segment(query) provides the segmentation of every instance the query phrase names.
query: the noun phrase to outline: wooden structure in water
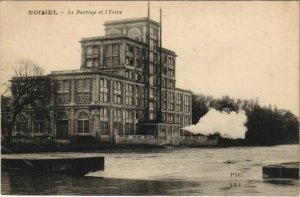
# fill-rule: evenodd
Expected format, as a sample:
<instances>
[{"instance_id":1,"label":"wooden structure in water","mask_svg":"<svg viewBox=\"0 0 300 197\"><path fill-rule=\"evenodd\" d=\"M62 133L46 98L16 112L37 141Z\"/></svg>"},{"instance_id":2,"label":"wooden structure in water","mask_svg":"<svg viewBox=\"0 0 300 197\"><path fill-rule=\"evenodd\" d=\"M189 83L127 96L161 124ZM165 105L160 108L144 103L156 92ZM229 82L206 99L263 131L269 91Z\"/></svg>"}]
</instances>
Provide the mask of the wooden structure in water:
<instances>
[{"instance_id":1,"label":"wooden structure in water","mask_svg":"<svg viewBox=\"0 0 300 197\"><path fill-rule=\"evenodd\" d=\"M55 154L51 155L47 154L2 154L1 156L2 168L20 170L27 172L34 173L60 173L78 176L81 176L94 171L104 170L104 156L92 155L91 154L87 155L81 154L83 155L73 154L75 155L67 154Z\"/></svg>"},{"instance_id":2,"label":"wooden structure in water","mask_svg":"<svg viewBox=\"0 0 300 197\"><path fill-rule=\"evenodd\" d=\"M263 166L262 170L263 174L263 178L266 179L278 178L287 179L299 179L299 162L291 162L289 163L283 163L275 165L271 165Z\"/></svg>"}]
</instances>

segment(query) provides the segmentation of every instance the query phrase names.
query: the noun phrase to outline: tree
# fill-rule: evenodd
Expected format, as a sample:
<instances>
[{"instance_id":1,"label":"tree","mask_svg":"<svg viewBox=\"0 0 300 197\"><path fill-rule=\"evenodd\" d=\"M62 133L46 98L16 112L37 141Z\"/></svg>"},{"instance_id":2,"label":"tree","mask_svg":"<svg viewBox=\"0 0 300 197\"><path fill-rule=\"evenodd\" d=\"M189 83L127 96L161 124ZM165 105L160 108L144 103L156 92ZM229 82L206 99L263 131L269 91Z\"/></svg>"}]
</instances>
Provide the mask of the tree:
<instances>
[{"instance_id":1,"label":"tree","mask_svg":"<svg viewBox=\"0 0 300 197\"><path fill-rule=\"evenodd\" d=\"M43 69L38 65L29 60L22 59L13 67L14 71L14 75L11 81L12 103L11 109L12 113L11 121L9 125L7 137L7 142L10 143L12 137L12 133L17 117L20 113L26 109L28 109L36 111L40 110L44 111L47 118L47 109L45 106L49 105L50 97L50 78L46 76L43 76Z\"/></svg>"},{"instance_id":2,"label":"tree","mask_svg":"<svg viewBox=\"0 0 300 197\"><path fill-rule=\"evenodd\" d=\"M195 95L194 93L192 96L192 124L197 124L200 118L205 115L208 111L209 110L208 105L209 105L208 103L209 101L206 96L199 94Z\"/></svg>"}]
</instances>

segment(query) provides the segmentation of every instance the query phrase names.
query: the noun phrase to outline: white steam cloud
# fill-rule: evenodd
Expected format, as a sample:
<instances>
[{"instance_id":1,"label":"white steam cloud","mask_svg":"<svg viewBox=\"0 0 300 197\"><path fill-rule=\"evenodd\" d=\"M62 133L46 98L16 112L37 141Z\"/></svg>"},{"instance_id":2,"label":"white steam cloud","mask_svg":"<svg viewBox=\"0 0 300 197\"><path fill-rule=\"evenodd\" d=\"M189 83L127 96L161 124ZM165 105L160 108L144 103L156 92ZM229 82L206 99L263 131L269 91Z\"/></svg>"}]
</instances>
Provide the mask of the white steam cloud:
<instances>
[{"instance_id":1,"label":"white steam cloud","mask_svg":"<svg viewBox=\"0 0 300 197\"><path fill-rule=\"evenodd\" d=\"M222 137L235 139L240 138L244 139L247 129L245 125L247 121L247 117L245 113L246 112L242 110L238 111L238 113L233 111L228 113L228 112L223 111L223 112L218 111L214 109L210 109L206 115L200 118L199 122L195 125L193 125L183 128L183 129L191 132L195 134L199 133L205 135L213 134L217 132L219 132L220 133Z\"/></svg>"}]
</instances>

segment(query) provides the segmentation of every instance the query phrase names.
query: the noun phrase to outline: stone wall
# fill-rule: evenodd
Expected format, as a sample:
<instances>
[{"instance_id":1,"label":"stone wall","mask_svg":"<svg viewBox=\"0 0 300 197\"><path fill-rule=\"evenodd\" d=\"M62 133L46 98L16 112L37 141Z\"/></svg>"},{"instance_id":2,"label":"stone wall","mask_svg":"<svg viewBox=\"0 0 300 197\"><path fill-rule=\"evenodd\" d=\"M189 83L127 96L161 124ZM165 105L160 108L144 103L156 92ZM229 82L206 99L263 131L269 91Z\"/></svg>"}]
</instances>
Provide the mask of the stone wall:
<instances>
[{"instance_id":1,"label":"stone wall","mask_svg":"<svg viewBox=\"0 0 300 197\"><path fill-rule=\"evenodd\" d=\"M147 144L156 145L158 144L158 140L156 136L152 135L117 135L116 134L115 139L116 144Z\"/></svg>"},{"instance_id":2,"label":"stone wall","mask_svg":"<svg viewBox=\"0 0 300 197\"><path fill-rule=\"evenodd\" d=\"M180 141L180 145L193 146L214 146L218 144L218 139L216 138L212 139L208 139L207 136L181 136Z\"/></svg>"}]
</instances>

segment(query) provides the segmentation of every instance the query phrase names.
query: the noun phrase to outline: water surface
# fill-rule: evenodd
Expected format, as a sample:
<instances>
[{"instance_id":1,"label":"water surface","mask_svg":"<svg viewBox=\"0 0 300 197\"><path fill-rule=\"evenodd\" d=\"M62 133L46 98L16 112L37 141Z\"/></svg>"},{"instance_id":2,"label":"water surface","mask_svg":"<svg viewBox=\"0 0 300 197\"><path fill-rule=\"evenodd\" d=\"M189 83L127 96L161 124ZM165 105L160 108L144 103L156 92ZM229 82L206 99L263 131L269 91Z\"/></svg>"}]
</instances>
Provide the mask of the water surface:
<instances>
[{"instance_id":1,"label":"water surface","mask_svg":"<svg viewBox=\"0 0 300 197\"><path fill-rule=\"evenodd\" d=\"M146 152L98 153L105 156L105 171L100 171L91 173L84 177L73 177L62 175L47 174L39 175L26 174L18 172L2 172L2 194L25 194L40 195L44 194L53 195L162 195L287 195L298 196L299 190L299 180L293 180L267 181L262 179L262 166L265 165L286 162L298 161L299 152L298 145L280 145L282 146L264 147L244 147L222 148L177 148L152 152ZM75 156L78 153L67 153ZM46 153L51 156L56 154ZM91 153L87 153L83 155L88 155Z\"/></svg>"}]
</instances>

